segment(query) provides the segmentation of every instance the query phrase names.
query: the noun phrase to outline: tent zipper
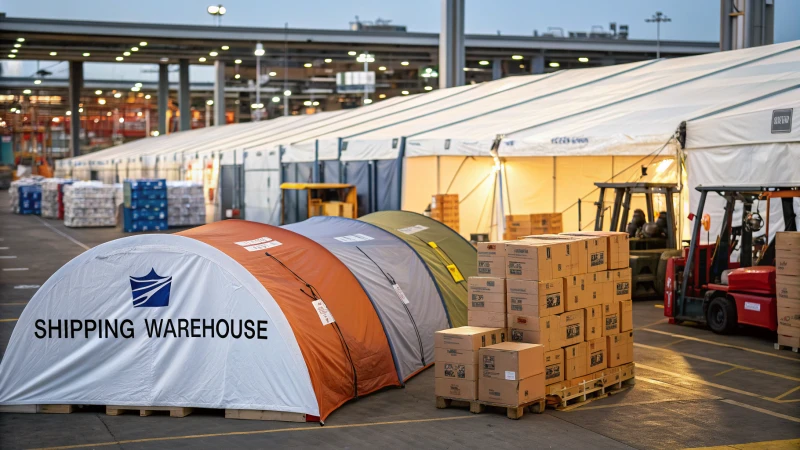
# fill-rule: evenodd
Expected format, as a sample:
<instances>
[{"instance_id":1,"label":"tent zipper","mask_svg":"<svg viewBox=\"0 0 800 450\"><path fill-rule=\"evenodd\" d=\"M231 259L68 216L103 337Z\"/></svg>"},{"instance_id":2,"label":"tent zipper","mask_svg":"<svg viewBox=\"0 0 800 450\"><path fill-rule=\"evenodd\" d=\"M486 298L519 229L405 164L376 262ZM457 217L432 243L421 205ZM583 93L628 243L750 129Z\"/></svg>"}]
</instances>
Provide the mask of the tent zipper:
<instances>
[{"instance_id":1,"label":"tent zipper","mask_svg":"<svg viewBox=\"0 0 800 450\"><path fill-rule=\"evenodd\" d=\"M354 398L358 398L358 379L357 372L349 347L337 322L333 321L332 325L337 334L344 349L346 358L350 364L353 375ZM297 280L305 285L310 290L307 292L301 288L301 292L314 300L322 300L321 297L315 287L307 282L276 257L268 252L265 252L265 255L273 259L294 276Z\"/></svg>"},{"instance_id":2,"label":"tent zipper","mask_svg":"<svg viewBox=\"0 0 800 450\"><path fill-rule=\"evenodd\" d=\"M406 304L406 303L401 300L401 304L405 310L410 320L415 331L419 346L421 363L423 367L426 366L426 363L423 344L419 330L414 318ZM394 289L394 285L398 285L392 276L382 269L382 267L376 262L362 249L358 246L355 247L380 270L389 283L391 288Z\"/></svg>"}]
</instances>

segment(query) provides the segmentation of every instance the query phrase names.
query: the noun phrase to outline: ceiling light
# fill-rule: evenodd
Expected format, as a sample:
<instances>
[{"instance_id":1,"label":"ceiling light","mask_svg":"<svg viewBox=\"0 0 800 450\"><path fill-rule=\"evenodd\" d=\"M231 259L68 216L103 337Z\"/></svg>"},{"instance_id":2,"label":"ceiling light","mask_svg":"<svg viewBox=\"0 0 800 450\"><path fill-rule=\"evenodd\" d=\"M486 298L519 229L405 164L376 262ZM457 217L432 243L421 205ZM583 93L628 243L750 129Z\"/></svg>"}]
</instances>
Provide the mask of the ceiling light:
<instances>
[{"instance_id":1,"label":"ceiling light","mask_svg":"<svg viewBox=\"0 0 800 450\"><path fill-rule=\"evenodd\" d=\"M36 79L35 81L34 79L34 84L38 85L42 83L42 80L38 79Z\"/></svg>"},{"instance_id":2,"label":"ceiling light","mask_svg":"<svg viewBox=\"0 0 800 450\"><path fill-rule=\"evenodd\" d=\"M317 106L321 103L318 101L313 101L312 104L313 106Z\"/></svg>"},{"instance_id":3,"label":"ceiling light","mask_svg":"<svg viewBox=\"0 0 800 450\"><path fill-rule=\"evenodd\" d=\"M94 120L94 123L98 123L99 121L98 117L97 119L96 117Z\"/></svg>"},{"instance_id":4,"label":"ceiling light","mask_svg":"<svg viewBox=\"0 0 800 450\"><path fill-rule=\"evenodd\" d=\"M158 130L155 130L151 131L151 136L156 137L160 135L158 134L160 134Z\"/></svg>"},{"instance_id":5,"label":"ceiling light","mask_svg":"<svg viewBox=\"0 0 800 450\"><path fill-rule=\"evenodd\" d=\"M132 54L128 51L124 52L123 51L123 56L129 56Z\"/></svg>"},{"instance_id":6,"label":"ceiling light","mask_svg":"<svg viewBox=\"0 0 800 450\"><path fill-rule=\"evenodd\" d=\"M25 89L24 91L23 89L23 94L31 94L32 91L29 89Z\"/></svg>"},{"instance_id":7,"label":"ceiling light","mask_svg":"<svg viewBox=\"0 0 800 450\"><path fill-rule=\"evenodd\" d=\"M265 51L263 47L263 44L259 42L259 43L256 44L256 49L255 47L254 55L259 56L263 56L265 53Z\"/></svg>"},{"instance_id":8,"label":"ceiling light","mask_svg":"<svg viewBox=\"0 0 800 450\"><path fill-rule=\"evenodd\" d=\"M125 121L125 119L121 117L119 119L119 123L124 123Z\"/></svg>"},{"instance_id":9,"label":"ceiling light","mask_svg":"<svg viewBox=\"0 0 800 450\"><path fill-rule=\"evenodd\" d=\"M367 98L363 100L363 103L366 104L370 104L374 101L371 99Z\"/></svg>"},{"instance_id":10,"label":"ceiling light","mask_svg":"<svg viewBox=\"0 0 800 450\"><path fill-rule=\"evenodd\" d=\"M357 58L357 62L365 63L370 63L375 61L375 59L374 55L367 53L361 53Z\"/></svg>"},{"instance_id":11,"label":"ceiling light","mask_svg":"<svg viewBox=\"0 0 800 450\"><path fill-rule=\"evenodd\" d=\"M139 51L139 48L137 47L133 47L132 46L131 51L135 52Z\"/></svg>"},{"instance_id":12,"label":"ceiling light","mask_svg":"<svg viewBox=\"0 0 800 450\"><path fill-rule=\"evenodd\" d=\"M136 86L135 86L131 88L131 91L135 92L139 92L141 88Z\"/></svg>"},{"instance_id":13,"label":"ceiling light","mask_svg":"<svg viewBox=\"0 0 800 450\"><path fill-rule=\"evenodd\" d=\"M144 85L140 82L138 82L134 84L136 85L134 86L138 87L142 87Z\"/></svg>"},{"instance_id":14,"label":"ceiling light","mask_svg":"<svg viewBox=\"0 0 800 450\"><path fill-rule=\"evenodd\" d=\"M560 64L557 62L550 62L549 65L549 67L555 68L560 67Z\"/></svg>"},{"instance_id":15,"label":"ceiling light","mask_svg":"<svg viewBox=\"0 0 800 450\"><path fill-rule=\"evenodd\" d=\"M17 42L25 42L25 38L19 37L21 38L17 38Z\"/></svg>"},{"instance_id":16,"label":"ceiling light","mask_svg":"<svg viewBox=\"0 0 800 450\"><path fill-rule=\"evenodd\" d=\"M139 43L139 46L142 47L149 45L148 44L147 42L143 41Z\"/></svg>"},{"instance_id":17,"label":"ceiling light","mask_svg":"<svg viewBox=\"0 0 800 450\"><path fill-rule=\"evenodd\" d=\"M209 56L215 57L218 56L218 52L215 51L211 51L209 54Z\"/></svg>"},{"instance_id":18,"label":"ceiling light","mask_svg":"<svg viewBox=\"0 0 800 450\"><path fill-rule=\"evenodd\" d=\"M57 52L53 51L54 52L50 52L49 55L52 56L57 56Z\"/></svg>"},{"instance_id":19,"label":"ceiling light","mask_svg":"<svg viewBox=\"0 0 800 450\"><path fill-rule=\"evenodd\" d=\"M8 58L16 58L16 55L14 54L10 54L6 56L8 56Z\"/></svg>"},{"instance_id":20,"label":"ceiling light","mask_svg":"<svg viewBox=\"0 0 800 450\"><path fill-rule=\"evenodd\" d=\"M434 88L431 86L426 86L425 85L424 90L429 91L430 91Z\"/></svg>"},{"instance_id":21,"label":"ceiling light","mask_svg":"<svg viewBox=\"0 0 800 450\"><path fill-rule=\"evenodd\" d=\"M241 75L239 74L235 74L234 77L236 79L240 79Z\"/></svg>"},{"instance_id":22,"label":"ceiling light","mask_svg":"<svg viewBox=\"0 0 800 450\"><path fill-rule=\"evenodd\" d=\"M377 69L380 71L385 71L386 69L386 67L385 66L381 66Z\"/></svg>"},{"instance_id":23,"label":"ceiling light","mask_svg":"<svg viewBox=\"0 0 800 450\"><path fill-rule=\"evenodd\" d=\"M384 99L382 98L386 98L386 94L381 94L380 93L379 98Z\"/></svg>"},{"instance_id":24,"label":"ceiling light","mask_svg":"<svg viewBox=\"0 0 800 450\"><path fill-rule=\"evenodd\" d=\"M79 113L82 113L84 111L83 108L79 108Z\"/></svg>"},{"instance_id":25,"label":"ceiling light","mask_svg":"<svg viewBox=\"0 0 800 450\"><path fill-rule=\"evenodd\" d=\"M404 90L400 92L402 93L400 94L405 95L409 95L409 91L405 90Z\"/></svg>"},{"instance_id":26,"label":"ceiling light","mask_svg":"<svg viewBox=\"0 0 800 450\"><path fill-rule=\"evenodd\" d=\"M122 96L123 95L119 92L118 92L114 94L114 97L117 98L121 98Z\"/></svg>"},{"instance_id":27,"label":"ceiling light","mask_svg":"<svg viewBox=\"0 0 800 450\"><path fill-rule=\"evenodd\" d=\"M311 63L306 63L305 62L304 67L309 68L313 66L313 64Z\"/></svg>"},{"instance_id":28,"label":"ceiling light","mask_svg":"<svg viewBox=\"0 0 800 450\"><path fill-rule=\"evenodd\" d=\"M589 62L589 58L587 57L580 57L579 56L578 61L582 63L586 63Z\"/></svg>"},{"instance_id":29,"label":"ceiling light","mask_svg":"<svg viewBox=\"0 0 800 450\"><path fill-rule=\"evenodd\" d=\"M110 111L109 111L105 114L109 117L112 116L112 112ZM69 114L69 110L67 113Z\"/></svg>"},{"instance_id":30,"label":"ceiling light","mask_svg":"<svg viewBox=\"0 0 800 450\"><path fill-rule=\"evenodd\" d=\"M115 58L117 62L118 61L122 61L125 59L121 56L119 56Z\"/></svg>"},{"instance_id":31,"label":"ceiling light","mask_svg":"<svg viewBox=\"0 0 800 450\"><path fill-rule=\"evenodd\" d=\"M512 59L515 60L522 60L523 58L523 56L521 55L512 55Z\"/></svg>"},{"instance_id":32,"label":"ceiling light","mask_svg":"<svg viewBox=\"0 0 800 450\"><path fill-rule=\"evenodd\" d=\"M272 102L276 103L280 102L280 98L278 96L274 96L273 98L272 96Z\"/></svg>"},{"instance_id":33,"label":"ceiling light","mask_svg":"<svg viewBox=\"0 0 800 450\"><path fill-rule=\"evenodd\" d=\"M269 76L277 76L277 73L273 71L274 72L269 72Z\"/></svg>"},{"instance_id":34,"label":"ceiling light","mask_svg":"<svg viewBox=\"0 0 800 450\"><path fill-rule=\"evenodd\" d=\"M71 116L72 112L70 111L66 111L65 115L67 116Z\"/></svg>"},{"instance_id":35,"label":"ceiling light","mask_svg":"<svg viewBox=\"0 0 800 450\"><path fill-rule=\"evenodd\" d=\"M169 61L169 58L167 57L162 57L161 59L160 57L160 62L165 62L165 63Z\"/></svg>"},{"instance_id":36,"label":"ceiling light","mask_svg":"<svg viewBox=\"0 0 800 450\"><path fill-rule=\"evenodd\" d=\"M307 100L308 101L304 101L304 106L311 106L312 102Z\"/></svg>"},{"instance_id":37,"label":"ceiling light","mask_svg":"<svg viewBox=\"0 0 800 450\"><path fill-rule=\"evenodd\" d=\"M103 105L107 104L106 103L106 100L104 98L100 98L99 100L98 98L98 104Z\"/></svg>"},{"instance_id":38,"label":"ceiling light","mask_svg":"<svg viewBox=\"0 0 800 450\"><path fill-rule=\"evenodd\" d=\"M198 60L200 61L198 62L205 62L208 60L204 57L200 57Z\"/></svg>"},{"instance_id":39,"label":"ceiling light","mask_svg":"<svg viewBox=\"0 0 800 450\"><path fill-rule=\"evenodd\" d=\"M58 123L60 122L60 118L58 117L53 117L52 120L54 123Z\"/></svg>"},{"instance_id":40,"label":"ceiling light","mask_svg":"<svg viewBox=\"0 0 800 450\"><path fill-rule=\"evenodd\" d=\"M17 53L18 51L19 50L15 48L10 50L12 53Z\"/></svg>"},{"instance_id":41,"label":"ceiling light","mask_svg":"<svg viewBox=\"0 0 800 450\"><path fill-rule=\"evenodd\" d=\"M81 55L84 57L89 57L91 54L89 52L85 52Z\"/></svg>"},{"instance_id":42,"label":"ceiling light","mask_svg":"<svg viewBox=\"0 0 800 450\"><path fill-rule=\"evenodd\" d=\"M408 66L409 64L409 62L407 61L402 61L401 64L403 66Z\"/></svg>"},{"instance_id":43,"label":"ceiling light","mask_svg":"<svg viewBox=\"0 0 800 450\"><path fill-rule=\"evenodd\" d=\"M216 5L212 5L207 7L207 11L209 14L216 15L220 13L220 6Z\"/></svg>"},{"instance_id":44,"label":"ceiling light","mask_svg":"<svg viewBox=\"0 0 800 450\"><path fill-rule=\"evenodd\" d=\"M292 95L292 92L289 90L285 90L283 94L285 95L283 96L287 96L287 97Z\"/></svg>"},{"instance_id":45,"label":"ceiling light","mask_svg":"<svg viewBox=\"0 0 800 450\"><path fill-rule=\"evenodd\" d=\"M18 43L17 43L12 46L15 48L21 48L22 45Z\"/></svg>"},{"instance_id":46,"label":"ceiling light","mask_svg":"<svg viewBox=\"0 0 800 450\"><path fill-rule=\"evenodd\" d=\"M11 111L12 113L16 111L16 108L15 107L11 107L10 109L10 113Z\"/></svg>"},{"instance_id":47,"label":"ceiling light","mask_svg":"<svg viewBox=\"0 0 800 450\"><path fill-rule=\"evenodd\" d=\"M237 59L233 62L235 62L235 64L241 64L242 62L242 60L241 59Z\"/></svg>"},{"instance_id":48,"label":"ceiling light","mask_svg":"<svg viewBox=\"0 0 800 450\"><path fill-rule=\"evenodd\" d=\"M207 99L206 104L210 106L214 104L214 101L212 100L208 100Z\"/></svg>"},{"instance_id":49,"label":"ceiling light","mask_svg":"<svg viewBox=\"0 0 800 450\"><path fill-rule=\"evenodd\" d=\"M149 94L148 94L143 98L147 99L151 99L151 95Z\"/></svg>"},{"instance_id":50,"label":"ceiling light","mask_svg":"<svg viewBox=\"0 0 800 450\"><path fill-rule=\"evenodd\" d=\"M354 56L358 53L355 51L348 51L348 55L350 56Z\"/></svg>"},{"instance_id":51,"label":"ceiling light","mask_svg":"<svg viewBox=\"0 0 800 450\"><path fill-rule=\"evenodd\" d=\"M479 65L485 66L490 64L490 62L486 60L481 60L480 62L479 60Z\"/></svg>"},{"instance_id":52,"label":"ceiling light","mask_svg":"<svg viewBox=\"0 0 800 450\"><path fill-rule=\"evenodd\" d=\"M97 95L100 95L104 92L101 90L96 90L94 93Z\"/></svg>"},{"instance_id":53,"label":"ceiling light","mask_svg":"<svg viewBox=\"0 0 800 450\"><path fill-rule=\"evenodd\" d=\"M327 58L323 61L326 63L331 63L332 61L332 59L331 58Z\"/></svg>"},{"instance_id":54,"label":"ceiling light","mask_svg":"<svg viewBox=\"0 0 800 450\"><path fill-rule=\"evenodd\" d=\"M519 68L524 69L525 67L525 65L523 64L521 64L520 63Z\"/></svg>"},{"instance_id":55,"label":"ceiling light","mask_svg":"<svg viewBox=\"0 0 800 450\"><path fill-rule=\"evenodd\" d=\"M221 46L221 50L225 51L229 50L230 47L226 45L222 45L224 46Z\"/></svg>"}]
</instances>

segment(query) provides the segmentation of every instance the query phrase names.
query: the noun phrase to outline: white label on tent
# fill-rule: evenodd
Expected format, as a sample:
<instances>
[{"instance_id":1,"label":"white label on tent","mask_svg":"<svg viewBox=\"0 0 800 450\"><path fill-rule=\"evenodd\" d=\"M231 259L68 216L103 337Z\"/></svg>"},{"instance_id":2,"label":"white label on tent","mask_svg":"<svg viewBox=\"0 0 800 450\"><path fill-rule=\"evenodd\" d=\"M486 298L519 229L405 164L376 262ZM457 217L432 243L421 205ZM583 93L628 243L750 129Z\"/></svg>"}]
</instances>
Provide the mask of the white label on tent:
<instances>
[{"instance_id":1,"label":"white label on tent","mask_svg":"<svg viewBox=\"0 0 800 450\"><path fill-rule=\"evenodd\" d=\"M335 320L325 304L322 299L317 299L319 300L312 301L312 306L313 305L323 325L324 326L335 322Z\"/></svg>"},{"instance_id":2,"label":"white label on tent","mask_svg":"<svg viewBox=\"0 0 800 450\"><path fill-rule=\"evenodd\" d=\"M760 303L746 302L744 304L744 309L749 310L755 311L759 311L761 310Z\"/></svg>"},{"instance_id":3,"label":"white label on tent","mask_svg":"<svg viewBox=\"0 0 800 450\"><path fill-rule=\"evenodd\" d=\"M513 371L505 371L505 379L508 380L516 380L516 373Z\"/></svg>"},{"instance_id":4,"label":"white label on tent","mask_svg":"<svg viewBox=\"0 0 800 450\"><path fill-rule=\"evenodd\" d=\"M250 252L268 249L282 245L282 243L278 241L272 241L266 243L249 246L245 247L246 250Z\"/></svg>"},{"instance_id":5,"label":"white label on tent","mask_svg":"<svg viewBox=\"0 0 800 450\"><path fill-rule=\"evenodd\" d=\"M239 245L244 247L267 242L272 241L272 239L268 237L262 237L260 238L248 241L235 242L235 244Z\"/></svg>"},{"instance_id":6,"label":"white label on tent","mask_svg":"<svg viewBox=\"0 0 800 450\"><path fill-rule=\"evenodd\" d=\"M374 240L374 238L370 236L363 234L359 234L361 233L353 235L363 241Z\"/></svg>"},{"instance_id":7,"label":"white label on tent","mask_svg":"<svg viewBox=\"0 0 800 450\"><path fill-rule=\"evenodd\" d=\"M405 304L409 304L410 303L402 290L398 284L392 284L392 286L400 300Z\"/></svg>"},{"instance_id":8,"label":"white label on tent","mask_svg":"<svg viewBox=\"0 0 800 450\"><path fill-rule=\"evenodd\" d=\"M401 232L408 235L411 235L427 229L428 229L428 227L421 225L417 225L413 226L399 229L397 231Z\"/></svg>"},{"instance_id":9,"label":"white label on tent","mask_svg":"<svg viewBox=\"0 0 800 450\"><path fill-rule=\"evenodd\" d=\"M333 238L341 242L347 243L354 242L361 242L375 239L363 234L354 234L356 235L351 235L335 237Z\"/></svg>"}]
</instances>

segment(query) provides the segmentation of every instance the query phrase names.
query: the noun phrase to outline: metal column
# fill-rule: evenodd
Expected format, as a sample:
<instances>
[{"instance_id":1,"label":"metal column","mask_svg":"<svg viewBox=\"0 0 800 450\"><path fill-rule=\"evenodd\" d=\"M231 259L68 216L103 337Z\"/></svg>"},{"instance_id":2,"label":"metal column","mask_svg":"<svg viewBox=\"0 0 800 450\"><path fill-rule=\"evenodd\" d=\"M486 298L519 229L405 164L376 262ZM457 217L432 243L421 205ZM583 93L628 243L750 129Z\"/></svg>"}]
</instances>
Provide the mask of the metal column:
<instances>
[{"instance_id":1,"label":"metal column","mask_svg":"<svg viewBox=\"0 0 800 450\"><path fill-rule=\"evenodd\" d=\"M215 74L213 99L214 103L214 126L226 125L225 106L225 61L216 60L214 64L214 70Z\"/></svg>"},{"instance_id":2,"label":"metal column","mask_svg":"<svg viewBox=\"0 0 800 450\"><path fill-rule=\"evenodd\" d=\"M80 137L81 123L80 119L81 115L79 111L80 107L80 94L83 83L83 66L81 61L69 61L69 110L71 111L70 124L70 152L72 157L80 155Z\"/></svg>"},{"instance_id":3,"label":"metal column","mask_svg":"<svg viewBox=\"0 0 800 450\"><path fill-rule=\"evenodd\" d=\"M181 59L179 62L179 83L178 98L180 118L180 131L191 130L191 102L190 93L189 70L189 63L188 59Z\"/></svg>"},{"instance_id":4,"label":"metal column","mask_svg":"<svg viewBox=\"0 0 800 450\"><path fill-rule=\"evenodd\" d=\"M502 78L502 59L500 58L496 58L493 60L492 71L492 80L496 80Z\"/></svg>"},{"instance_id":5,"label":"metal column","mask_svg":"<svg viewBox=\"0 0 800 450\"><path fill-rule=\"evenodd\" d=\"M441 25L439 47L439 88L446 88L463 85L465 81L463 69L465 66L464 31L464 14L465 0L441 0Z\"/></svg>"},{"instance_id":6,"label":"metal column","mask_svg":"<svg viewBox=\"0 0 800 450\"><path fill-rule=\"evenodd\" d=\"M540 74L544 73L545 69L545 62L544 55L536 55L532 58L531 63L531 74Z\"/></svg>"},{"instance_id":7,"label":"metal column","mask_svg":"<svg viewBox=\"0 0 800 450\"><path fill-rule=\"evenodd\" d=\"M720 7L720 51L732 50L772 44L774 40L774 0L721 0Z\"/></svg>"},{"instance_id":8,"label":"metal column","mask_svg":"<svg viewBox=\"0 0 800 450\"><path fill-rule=\"evenodd\" d=\"M169 133L167 121L167 115L169 99L169 81L168 64L159 64L158 93L157 105L158 107L158 130L161 136Z\"/></svg>"}]
</instances>

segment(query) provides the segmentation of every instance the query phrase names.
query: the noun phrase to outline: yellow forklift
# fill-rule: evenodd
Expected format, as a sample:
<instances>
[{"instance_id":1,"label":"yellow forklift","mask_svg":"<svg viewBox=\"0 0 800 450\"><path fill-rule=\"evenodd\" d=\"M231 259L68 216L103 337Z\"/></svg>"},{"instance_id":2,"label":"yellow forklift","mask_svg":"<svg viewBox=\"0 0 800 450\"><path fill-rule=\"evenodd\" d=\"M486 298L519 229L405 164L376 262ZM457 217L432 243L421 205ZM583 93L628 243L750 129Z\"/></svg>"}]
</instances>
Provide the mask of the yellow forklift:
<instances>
[{"instance_id":1,"label":"yellow forklift","mask_svg":"<svg viewBox=\"0 0 800 450\"><path fill-rule=\"evenodd\" d=\"M335 183L281 183L281 224L287 224L287 203L292 203L298 222L314 216L335 216L356 219L358 210L356 186L351 184ZM287 195L295 195L293 201L287 202Z\"/></svg>"}]
</instances>

